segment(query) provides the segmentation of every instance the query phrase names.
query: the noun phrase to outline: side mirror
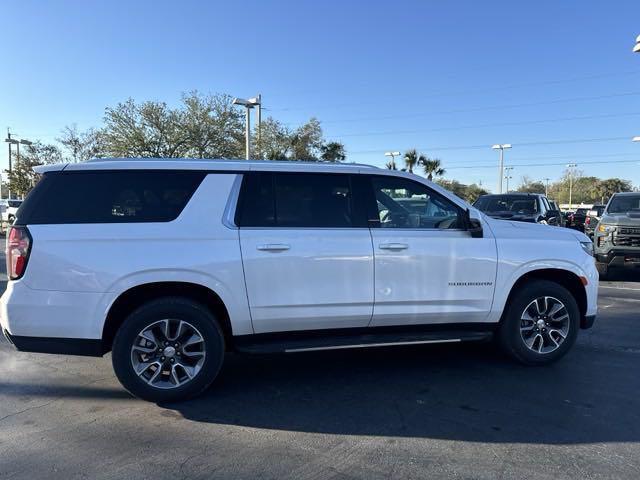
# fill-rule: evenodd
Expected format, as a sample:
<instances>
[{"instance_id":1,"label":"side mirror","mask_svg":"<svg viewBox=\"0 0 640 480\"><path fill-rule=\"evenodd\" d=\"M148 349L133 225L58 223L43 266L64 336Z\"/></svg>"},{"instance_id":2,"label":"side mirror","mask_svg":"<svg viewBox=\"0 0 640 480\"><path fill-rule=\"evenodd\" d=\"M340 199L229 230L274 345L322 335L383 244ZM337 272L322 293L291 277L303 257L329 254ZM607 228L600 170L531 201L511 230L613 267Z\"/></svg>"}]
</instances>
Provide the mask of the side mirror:
<instances>
[{"instance_id":1,"label":"side mirror","mask_svg":"<svg viewBox=\"0 0 640 480\"><path fill-rule=\"evenodd\" d=\"M482 224L480 220L476 218L472 218L470 214L470 210L466 209L464 213L464 220L465 226L467 230L472 238L483 238L483 229Z\"/></svg>"},{"instance_id":2,"label":"side mirror","mask_svg":"<svg viewBox=\"0 0 640 480\"><path fill-rule=\"evenodd\" d=\"M547 219L560 217L561 215L560 211L556 210L548 210L547 213Z\"/></svg>"}]
</instances>

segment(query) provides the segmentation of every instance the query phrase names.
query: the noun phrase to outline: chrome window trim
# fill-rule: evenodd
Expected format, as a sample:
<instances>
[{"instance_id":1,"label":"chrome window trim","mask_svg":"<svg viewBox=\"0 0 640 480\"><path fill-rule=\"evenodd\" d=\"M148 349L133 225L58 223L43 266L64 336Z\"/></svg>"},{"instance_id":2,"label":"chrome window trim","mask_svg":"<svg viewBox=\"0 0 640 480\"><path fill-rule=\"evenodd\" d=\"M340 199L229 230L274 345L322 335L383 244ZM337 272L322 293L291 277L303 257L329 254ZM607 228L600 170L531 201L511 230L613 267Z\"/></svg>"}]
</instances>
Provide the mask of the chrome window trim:
<instances>
[{"instance_id":1,"label":"chrome window trim","mask_svg":"<svg viewBox=\"0 0 640 480\"><path fill-rule=\"evenodd\" d=\"M237 207L243 178L245 174L237 174L230 191L223 215L222 222L225 227L236 230L239 228L235 223L235 216Z\"/></svg>"}]
</instances>

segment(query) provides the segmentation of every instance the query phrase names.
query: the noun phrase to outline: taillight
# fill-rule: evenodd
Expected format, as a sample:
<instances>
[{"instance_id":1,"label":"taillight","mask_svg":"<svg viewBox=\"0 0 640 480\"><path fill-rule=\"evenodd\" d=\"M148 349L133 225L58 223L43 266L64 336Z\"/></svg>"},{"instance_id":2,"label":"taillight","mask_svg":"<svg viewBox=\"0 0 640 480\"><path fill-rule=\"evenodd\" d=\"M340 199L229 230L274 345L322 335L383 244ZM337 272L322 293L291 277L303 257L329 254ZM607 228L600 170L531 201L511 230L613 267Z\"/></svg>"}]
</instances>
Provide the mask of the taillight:
<instances>
[{"instance_id":1,"label":"taillight","mask_svg":"<svg viewBox=\"0 0 640 480\"><path fill-rule=\"evenodd\" d=\"M585 221L585 225L590 225L591 219L590 217L586 217Z\"/></svg>"},{"instance_id":2,"label":"taillight","mask_svg":"<svg viewBox=\"0 0 640 480\"><path fill-rule=\"evenodd\" d=\"M27 228L22 226L12 226L7 237L6 251L7 273L10 280L15 280L21 278L25 272L31 248L32 240L29 232Z\"/></svg>"}]
</instances>

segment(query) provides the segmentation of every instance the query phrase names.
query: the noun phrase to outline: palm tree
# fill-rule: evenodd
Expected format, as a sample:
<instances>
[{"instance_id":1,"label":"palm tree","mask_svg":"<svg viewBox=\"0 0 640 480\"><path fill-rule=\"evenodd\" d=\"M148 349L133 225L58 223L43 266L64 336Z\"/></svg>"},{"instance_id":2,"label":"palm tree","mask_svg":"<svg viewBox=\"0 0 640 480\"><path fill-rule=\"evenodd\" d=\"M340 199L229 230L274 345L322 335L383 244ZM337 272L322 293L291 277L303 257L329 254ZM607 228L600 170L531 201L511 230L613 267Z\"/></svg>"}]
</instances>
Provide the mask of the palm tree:
<instances>
[{"instance_id":1,"label":"palm tree","mask_svg":"<svg viewBox=\"0 0 640 480\"><path fill-rule=\"evenodd\" d=\"M385 168L389 169L390 170L397 170L395 163L393 161L389 161L385 164Z\"/></svg>"},{"instance_id":2,"label":"palm tree","mask_svg":"<svg viewBox=\"0 0 640 480\"><path fill-rule=\"evenodd\" d=\"M440 176L444 175L446 171L441 165L441 161L438 159L429 159L431 158L421 156L421 162L420 162L423 166L424 172L427 176L428 180L432 181L434 176Z\"/></svg>"},{"instance_id":3,"label":"palm tree","mask_svg":"<svg viewBox=\"0 0 640 480\"><path fill-rule=\"evenodd\" d=\"M416 149L412 149L407 151L404 156L404 159L407 170L411 173L413 173L413 169L415 165L419 163L419 158L418 153Z\"/></svg>"}]
</instances>

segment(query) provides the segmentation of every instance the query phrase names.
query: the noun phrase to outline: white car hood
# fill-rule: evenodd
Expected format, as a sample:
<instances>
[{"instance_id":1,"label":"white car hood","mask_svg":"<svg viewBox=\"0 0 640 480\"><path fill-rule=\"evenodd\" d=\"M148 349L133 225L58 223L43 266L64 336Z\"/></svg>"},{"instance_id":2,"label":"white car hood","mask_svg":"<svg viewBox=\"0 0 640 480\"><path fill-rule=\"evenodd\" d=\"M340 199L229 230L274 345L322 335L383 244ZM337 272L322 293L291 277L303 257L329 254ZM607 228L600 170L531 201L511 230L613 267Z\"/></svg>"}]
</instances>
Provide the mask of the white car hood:
<instances>
[{"instance_id":1,"label":"white car hood","mask_svg":"<svg viewBox=\"0 0 640 480\"><path fill-rule=\"evenodd\" d=\"M566 241L570 240L582 242L591 241L586 235L578 231L561 227L535 223L500 220L494 219L486 215L483 215L485 221L490 227L497 239L499 238L546 239L552 241L564 240Z\"/></svg>"}]
</instances>

